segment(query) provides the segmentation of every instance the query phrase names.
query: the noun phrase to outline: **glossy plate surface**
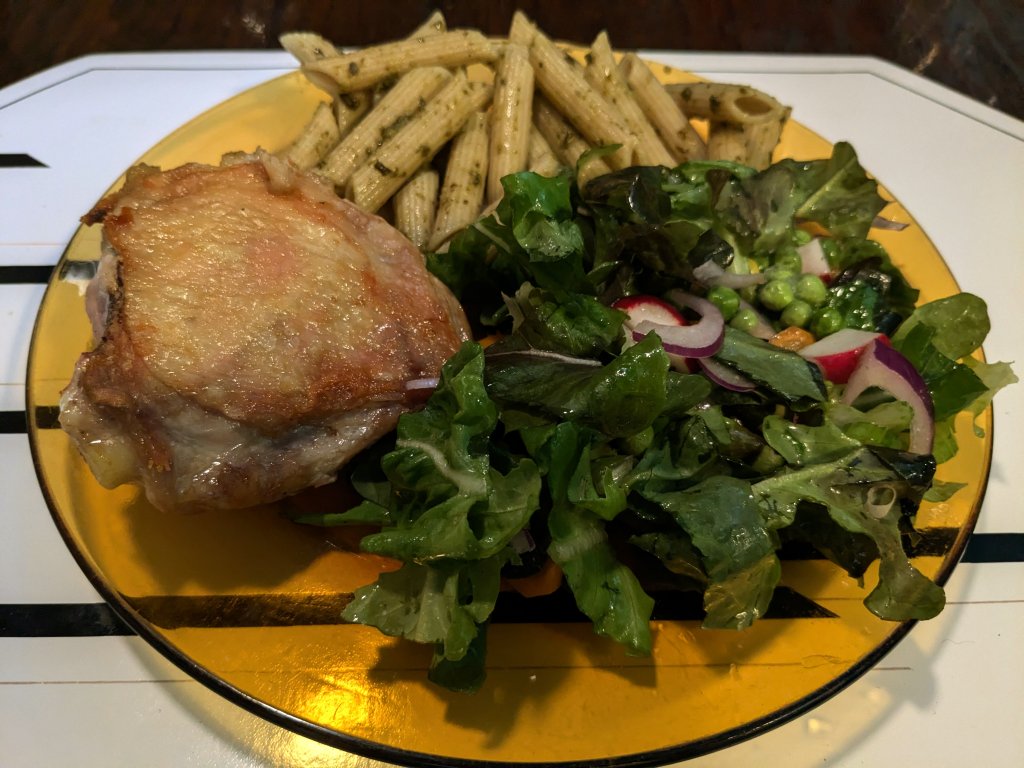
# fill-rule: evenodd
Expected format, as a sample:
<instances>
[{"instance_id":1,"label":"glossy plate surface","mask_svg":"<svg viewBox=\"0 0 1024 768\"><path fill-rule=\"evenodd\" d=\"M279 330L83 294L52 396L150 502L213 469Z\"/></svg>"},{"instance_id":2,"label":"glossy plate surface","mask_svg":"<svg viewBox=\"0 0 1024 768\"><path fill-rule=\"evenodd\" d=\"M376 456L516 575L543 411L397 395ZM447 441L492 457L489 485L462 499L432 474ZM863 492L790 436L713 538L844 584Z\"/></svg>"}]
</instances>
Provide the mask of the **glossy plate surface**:
<instances>
[{"instance_id":1,"label":"glossy plate surface","mask_svg":"<svg viewBox=\"0 0 1024 768\"><path fill-rule=\"evenodd\" d=\"M474 697L446 692L425 682L430 650L382 637L373 629L337 623L346 593L374 579L381 562L355 551L358 539L347 532L300 527L285 520L279 507L185 516L158 513L133 488L101 489L55 422L56 407L78 356L91 343L79 277L99 255L99 229L83 228L74 236L44 298L33 339L28 375L30 432L39 477L57 525L88 577L137 632L190 674L247 709L315 739L387 761L454 765L484 762L636 765L665 763L718 749L796 716L843 688L876 663L911 627L874 618L861 604L875 578L870 571L864 587L822 559L787 560L771 616L742 632L704 630L686 608L668 608L655 626L652 658L633 658L594 634L589 624L530 605L514 605L489 630L488 681ZM198 117L147 152L140 161L167 168L190 162L216 163L225 151L282 148L295 136L323 95L294 73L256 87ZM959 455L940 469L939 478L971 481L948 502L923 505L917 520L923 536L914 544L914 565L942 583L953 569L976 519L990 463L991 414L978 421L987 437L977 437L966 417L958 425ZM927 301L958 291L942 258L906 210L894 202L884 214L913 225L902 231L872 231ZM806 159L828 156L829 144L797 123L788 124L778 155ZM287 503L304 505L343 504L345 497L329 487ZM687 74L657 67L665 81L689 81Z\"/></svg>"}]
</instances>

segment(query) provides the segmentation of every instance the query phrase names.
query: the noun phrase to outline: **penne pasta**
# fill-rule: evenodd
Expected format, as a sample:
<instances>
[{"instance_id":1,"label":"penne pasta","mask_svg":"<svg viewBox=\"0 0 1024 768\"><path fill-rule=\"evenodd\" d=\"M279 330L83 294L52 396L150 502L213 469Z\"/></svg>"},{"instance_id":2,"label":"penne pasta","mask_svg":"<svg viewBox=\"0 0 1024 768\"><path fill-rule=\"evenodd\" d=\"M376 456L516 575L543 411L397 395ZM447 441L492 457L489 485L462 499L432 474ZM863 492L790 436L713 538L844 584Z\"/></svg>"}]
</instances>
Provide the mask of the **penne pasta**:
<instances>
[{"instance_id":1,"label":"penne pasta","mask_svg":"<svg viewBox=\"0 0 1024 768\"><path fill-rule=\"evenodd\" d=\"M773 152L779 141L783 129L789 115L789 109L784 109L782 114L778 119L741 125L716 121L710 122L707 147L709 158L735 161L762 170L771 165Z\"/></svg>"},{"instance_id":2,"label":"penne pasta","mask_svg":"<svg viewBox=\"0 0 1024 768\"><path fill-rule=\"evenodd\" d=\"M634 161L641 165L662 165L672 167L675 163L674 158L661 140L656 131L634 99L616 61L606 32L602 31L593 42L585 71L586 78L609 103L618 110L636 143Z\"/></svg>"},{"instance_id":3,"label":"penne pasta","mask_svg":"<svg viewBox=\"0 0 1024 768\"><path fill-rule=\"evenodd\" d=\"M282 152L281 156L303 171L313 167L339 143L341 137L331 105L325 102L320 104L315 111L313 116L295 142Z\"/></svg>"},{"instance_id":4,"label":"penne pasta","mask_svg":"<svg viewBox=\"0 0 1024 768\"><path fill-rule=\"evenodd\" d=\"M634 54L630 53L624 56L620 64L620 68L637 103L677 162L703 159L708 155L703 141L677 103L655 76L647 65Z\"/></svg>"},{"instance_id":5,"label":"penne pasta","mask_svg":"<svg viewBox=\"0 0 1024 768\"><path fill-rule=\"evenodd\" d=\"M280 35L279 41L284 49L290 53L304 66L325 59L336 57L341 54L334 45L321 35L310 32L291 32ZM334 96L338 94L338 86L331 78L321 73L310 72L306 74L307 79L317 87Z\"/></svg>"},{"instance_id":6,"label":"penne pasta","mask_svg":"<svg viewBox=\"0 0 1024 768\"><path fill-rule=\"evenodd\" d=\"M508 34L508 42L529 48L537 30L536 26L521 10L516 10L513 15Z\"/></svg>"},{"instance_id":7,"label":"penne pasta","mask_svg":"<svg viewBox=\"0 0 1024 768\"><path fill-rule=\"evenodd\" d=\"M302 31L281 36L282 45L297 58L306 77L333 96L333 105L322 104L296 140L278 154L301 168L312 168L364 209L375 212L391 200L384 212L420 247L436 250L502 198L502 177L526 170L550 177L573 168L582 187L595 177L633 164L671 166L711 156L762 168L769 163L789 113L787 108L756 89L735 85L700 83L663 86L650 67L632 53L617 59L607 33L597 35L584 65L550 40L523 12L515 11L505 40L492 40L475 30L448 30L444 15L435 11L405 39L346 54L322 36ZM689 118L707 121L709 136L707 145ZM448 141L452 146L437 164L433 158Z\"/></svg>"},{"instance_id":8,"label":"penne pasta","mask_svg":"<svg viewBox=\"0 0 1024 768\"><path fill-rule=\"evenodd\" d=\"M492 112L487 184L487 198L492 201L500 198L503 192L500 180L503 176L526 169L529 157L529 134L532 118L532 108L534 84L534 72L530 63L527 48L511 42L505 49L495 75L495 88Z\"/></svg>"},{"instance_id":9,"label":"penne pasta","mask_svg":"<svg viewBox=\"0 0 1024 768\"><path fill-rule=\"evenodd\" d=\"M355 52L315 61L303 66L303 72L324 74L333 79L341 92L359 90L418 67L427 66L457 67L476 62L490 62L498 59L499 47L476 30L454 30L368 47Z\"/></svg>"},{"instance_id":10,"label":"penne pasta","mask_svg":"<svg viewBox=\"0 0 1024 768\"><path fill-rule=\"evenodd\" d=\"M436 250L456 232L473 223L479 216L483 204L489 151L488 116L483 112L476 112L469 117L459 134L454 138L449 155L440 197L434 229L428 244L428 250Z\"/></svg>"},{"instance_id":11,"label":"penne pasta","mask_svg":"<svg viewBox=\"0 0 1024 768\"><path fill-rule=\"evenodd\" d=\"M579 168L579 160L592 148L573 126L569 124L554 106L542 96L537 94L534 100L534 122L539 132L566 167L577 168L579 186L583 188L588 181L600 175L612 172L609 166L602 157L592 157Z\"/></svg>"},{"instance_id":12,"label":"penne pasta","mask_svg":"<svg viewBox=\"0 0 1024 768\"><path fill-rule=\"evenodd\" d=\"M438 173L429 167L425 167L417 171L401 189L394 195L395 227L401 232L421 251L425 248L434 226L437 205L439 178Z\"/></svg>"},{"instance_id":13,"label":"penne pasta","mask_svg":"<svg viewBox=\"0 0 1024 768\"><path fill-rule=\"evenodd\" d=\"M324 160L320 169L321 174L339 187L345 185L354 171L372 158L380 146L425 107L427 101L452 79L451 74L438 66L418 69L403 76L375 107L331 152Z\"/></svg>"},{"instance_id":14,"label":"penne pasta","mask_svg":"<svg viewBox=\"0 0 1024 768\"><path fill-rule=\"evenodd\" d=\"M547 141L535 125L531 125L529 147L528 170L543 176L553 176L560 172L563 166Z\"/></svg>"},{"instance_id":15,"label":"penne pasta","mask_svg":"<svg viewBox=\"0 0 1024 768\"><path fill-rule=\"evenodd\" d=\"M530 60L534 67L537 87L544 95L568 120L592 146L620 145L616 151L607 157L607 164L616 169L626 167L632 164L635 141L613 107L588 83L576 64L567 60L566 54L538 30L534 35L530 48Z\"/></svg>"},{"instance_id":16,"label":"penne pasta","mask_svg":"<svg viewBox=\"0 0 1024 768\"><path fill-rule=\"evenodd\" d=\"M355 91L340 93L337 83L331 78L319 72L308 71L304 73L313 84L334 96L335 119L341 136L346 136L373 104L373 95L364 91ZM302 65L341 55L342 54L330 41L318 34L307 32L284 33L279 39L283 47L291 53ZM410 38L418 38L446 31L446 21L441 11L435 11L411 33Z\"/></svg>"},{"instance_id":17,"label":"penne pasta","mask_svg":"<svg viewBox=\"0 0 1024 768\"><path fill-rule=\"evenodd\" d=\"M492 97L492 85L468 81L461 71L405 125L382 144L372 160L355 171L350 178L347 187L347 197L365 210L373 213L390 198L421 165L433 158L434 154L458 132L470 114L484 107Z\"/></svg>"},{"instance_id":18,"label":"penne pasta","mask_svg":"<svg viewBox=\"0 0 1024 768\"><path fill-rule=\"evenodd\" d=\"M740 125L767 121L778 120L785 108L776 99L752 87L712 82L667 85L667 90L687 116Z\"/></svg>"},{"instance_id":19,"label":"penne pasta","mask_svg":"<svg viewBox=\"0 0 1024 768\"><path fill-rule=\"evenodd\" d=\"M350 133L372 106L372 97L365 91L357 91L349 93L339 94L334 98L334 113L340 136L344 137Z\"/></svg>"}]
</instances>

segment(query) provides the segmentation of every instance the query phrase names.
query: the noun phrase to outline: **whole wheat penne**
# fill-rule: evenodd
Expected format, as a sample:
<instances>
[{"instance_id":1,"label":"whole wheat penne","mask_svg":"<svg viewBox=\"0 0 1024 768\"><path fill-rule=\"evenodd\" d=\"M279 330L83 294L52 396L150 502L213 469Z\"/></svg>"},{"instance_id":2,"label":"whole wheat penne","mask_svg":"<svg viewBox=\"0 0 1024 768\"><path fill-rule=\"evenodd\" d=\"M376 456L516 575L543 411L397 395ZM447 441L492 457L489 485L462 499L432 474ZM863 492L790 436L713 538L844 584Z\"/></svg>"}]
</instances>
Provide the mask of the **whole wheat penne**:
<instances>
[{"instance_id":1,"label":"whole wheat penne","mask_svg":"<svg viewBox=\"0 0 1024 768\"><path fill-rule=\"evenodd\" d=\"M355 91L350 93L339 94L334 97L334 112L339 131L341 137L347 136L373 105L371 95L366 91Z\"/></svg>"},{"instance_id":2,"label":"whole wheat penne","mask_svg":"<svg viewBox=\"0 0 1024 768\"><path fill-rule=\"evenodd\" d=\"M785 108L782 104L767 94L748 86L709 82L677 84L665 86L687 116L694 117L739 125L778 120Z\"/></svg>"},{"instance_id":3,"label":"whole wheat penne","mask_svg":"<svg viewBox=\"0 0 1024 768\"><path fill-rule=\"evenodd\" d=\"M335 97L335 116L341 136L345 136L362 117L372 105L373 94L365 91L355 91L340 93L338 85L331 77L318 72L308 71L304 73L311 82ZM328 58L336 57L342 54L330 41L318 34L307 32L293 32L282 35L279 39L283 47L295 56L302 65ZM441 11L435 11L409 35L411 39L439 33L446 30L446 21Z\"/></svg>"},{"instance_id":4,"label":"whole wheat penne","mask_svg":"<svg viewBox=\"0 0 1024 768\"><path fill-rule=\"evenodd\" d=\"M542 95L536 94L533 109L535 126L565 166L576 168L581 157L592 148L574 127L568 123L558 110ZM592 157L582 167L578 168L578 182L581 188L590 180L611 171L609 166L602 157Z\"/></svg>"},{"instance_id":5,"label":"whole wheat penne","mask_svg":"<svg viewBox=\"0 0 1024 768\"><path fill-rule=\"evenodd\" d=\"M338 186L344 186L354 171L369 160L383 143L424 108L428 100L453 78L446 69L438 67L424 67L407 73L325 158L320 169L321 174Z\"/></svg>"},{"instance_id":6,"label":"whole wheat penne","mask_svg":"<svg viewBox=\"0 0 1024 768\"><path fill-rule=\"evenodd\" d=\"M293 55L299 62L303 64L339 55L337 48L328 40L318 33L297 31L285 33L279 37L279 41L283 48Z\"/></svg>"},{"instance_id":7,"label":"whole wheat penne","mask_svg":"<svg viewBox=\"0 0 1024 768\"><path fill-rule=\"evenodd\" d=\"M450 149L443 183L441 188L435 225L428 244L428 250L436 250L456 232L471 224L478 218L483 204L489 152L489 134L487 113L475 111L467 120L461 131L454 138Z\"/></svg>"},{"instance_id":8,"label":"whole wheat penne","mask_svg":"<svg viewBox=\"0 0 1024 768\"><path fill-rule=\"evenodd\" d=\"M607 157L607 164L614 168L623 168L632 164L635 142L616 111L587 81L577 66L566 59L566 54L538 30L534 35L530 48L530 60L534 67L537 87L558 110L563 113L589 143L595 146L620 145L619 149Z\"/></svg>"},{"instance_id":9,"label":"whole wheat penne","mask_svg":"<svg viewBox=\"0 0 1024 768\"><path fill-rule=\"evenodd\" d=\"M554 176L564 167L553 151L550 145L535 125L531 125L529 148L528 170L543 176Z\"/></svg>"},{"instance_id":10,"label":"whole wheat penne","mask_svg":"<svg viewBox=\"0 0 1024 768\"><path fill-rule=\"evenodd\" d=\"M438 196L439 177L436 171L428 167L423 167L412 176L394 196L395 225L419 250L425 248L434 226Z\"/></svg>"},{"instance_id":11,"label":"whole wheat penne","mask_svg":"<svg viewBox=\"0 0 1024 768\"><path fill-rule=\"evenodd\" d=\"M510 25L508 36L508 41L528 48L532 42L537 29L536 25L520 10L516 10L513 15Z\"/></svg>"},{"instance_id":12,"label":"whole wheat penne","mask_svg":"<svg viewBox=\"0 0 1024 768\"><path fill-rule=\"evenodd\" d=\"M707 147L709 158L735 161L762 170L768 167L772 161L772 154L779 141L783 129L789 115L789 109L784 109L782 115L777 119L740 125L717 121L710 121Z\"/></svg>"},{"instance_id":13,"label":"whole wheat penne","mask_svg":"<svg viewBox=\"0 0 1024 768\"><path fill-rule=\"evenodd\" d=\"M311 119L293 143L280 154L301 170L307 170L315 166L339 142L341 137L331 105L325 102L318 105Z\"/></svg>"},{"instance_id":14,"label":"whole wheat penne","mask_svg":"<svg viewBox=\"0 0 1024 768\"><path fill-rule=\"evenodd\" d=\"M620 63L620 68L635 100L677 162L706 158L707 151L703 141L676 102L646 64L634 54L630 53L625 55Z\"/></svg>"},{"instance_id":15,"label":"whole wheat penne","mask_svg":"<svg viewBox=\"0 0 1024 768\"><path fill-rule=\"evenodd\" d=\"M487 200L498 200L503 194L501 180L503 176L523 170L527 167L529 152L529 132L532 120L532 108L534 84L534 72L530 63L527 48L511 42L505 49L495 75L495 87L492 111L487 186Z\"/></svg>"},{"instance_id":16,"label":"whole wheat penne","mask_svg":"<svg viewBox=\"0 0 1024 768\"><path fill-rule=\"evenodd\" d=\"M674 158L659 137L656 131L634 99L616 61L606 32L602 31L592 43L589 59L585 71L586 78L621 115L627 127L636 140L634 162L643 165L659 165L671 167L675 164Z\"/></svg>"},{"instance_id":17,"label":"whole wheat penne","mask_svg":"<svg viewBox=\"0 0 1024 768\"><path fill-rule=\"evenodd\" d=\"M423 66L456 67L475 62L490 62L498 58L499 47L476 30L454 30L368 47L354 52L312 62L303 66L303 71L320 73L330 76L338 85L340 92L364 89L389 77Z\"/></svg>"},{"instance_id":18,"label":"whole wheat penne","mask_svg":"<svg viewBox=\"0 0 1024 768\"><path fill-rule=\"evenodd\" d=\"M279 41L284 49L293 55L302 66L321 60L338 56L340 53L332 43L321 35L311 32L291 32L280 35ZM306 76L309 81L322 90L333 95L338 94L338 85L332 78L321 73L307 71Z\"/></svg>"},{"instance_id":19,"label":"whole wheat penne","mask_svg":"<svg viewBox=\"0 0 1024 768\"><path fill-rule=\"evenodd\" d=\"M463 73L458 72L451 81L426 104L425 108L382 145L372 160L355 171L349 180L346 196L365 210L374 212L399 189L415 170L433 157L436 152L458 132L470 114L483 108L492 97L493 87L489 84L468 81Z\"/></svg>"}]
</instances>

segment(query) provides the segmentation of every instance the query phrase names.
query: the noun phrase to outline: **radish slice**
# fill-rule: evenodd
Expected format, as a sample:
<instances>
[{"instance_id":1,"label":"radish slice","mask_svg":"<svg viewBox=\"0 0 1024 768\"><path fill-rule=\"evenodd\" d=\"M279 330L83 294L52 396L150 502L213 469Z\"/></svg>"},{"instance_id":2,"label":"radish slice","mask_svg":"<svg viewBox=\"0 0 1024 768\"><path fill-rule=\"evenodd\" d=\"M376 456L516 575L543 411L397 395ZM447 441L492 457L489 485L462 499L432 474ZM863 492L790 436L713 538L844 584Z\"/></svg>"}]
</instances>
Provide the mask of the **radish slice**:
<instances>
[{"instance_id":1,"label":"radish slice","mask_svg":"<svg viewBox=\"0 0 1024 768\"><path fill-rule=\"evenodd\" d=\"M831 279L831 269L826 258L819 238L815 238L805 244L798 247L797 251L801 258L802 263L801 268L802 273L815 275L825 280Z\"/></svg>"},{"instance_id":2,"label":"radish slice","mask_svg":"<svg viewBox=\"0 0 1024 768\"><path fill-rule=\"evenodd\" d=\"M640 322L647 321L663 325L685 326L688 322L673 305L656 297L647 295L635 295L621 298L613 303L611 307L627 313L628 317L626 321L627 326L632 329Z\"/></svg>"},{"instance_id":3,"label":"radish slice","mask_svg":"<svg viewBox=\"0 0 1024 768\"><path fill-rule=\"evenodd\" d=\"M709 287L720 286L737 289L753 285L763 284L766 280L764 273L754 273L740 274L727 271L711 259L693 269L694 278L702 284Z\"/></svg>"},{"instance_id":4,"label":"radish slice","mask_svg":"<svg viewBox=\"0 0 1024 768\"><path fill-rule=\"evenodd\" d=\"M847 383L865 349L878 338L884 345L890 342L883 334L856 329L845 328L827 336L799 350L798 353L806 359L816 362L821 368L826 378L835 383Z\"/></svg>"},{"instance_id":5,"label":"radish slice","mask_svg":"<svg viewBox=\"0 0 1024 768\"><path fill-rule=\"evenodd\" d=\"M917 454L928 454L932 452L934 436L934 405L927 385L912 364L901 354L877 338L865 349L844 390L842 400L843 404L850 404L869 387L877 387L888 392L894 397L909 404L914 411L910 427L909 452Z\"/></svg>"},{"instance_id":6,"label":"radish slice","mask_svg":"<svg viewBox=\"0 0 1024 768\"><path fill-rule=\"evenodd\" d=\"M673 325L661 324L644 319L632 326L632 334L635 341L639 341L652 331L657 333L666 351L671 354L689 358L701 358L711 356L720 349L724 339L725 322L720 310L710 301L679 291L673 291L669 297L679 305L693 310L701 315L700 319L695 325L687 325L684 318L683 325Z\"/></svg>"},{"instance_id":7,"label":"radish slice","mask_svg":"<svg viewBox=\"0 0 1024 768\"><path fill-rule=\"evenodd\" d=\"M727 366L711 358L700 358L697 362L707 377L714 383L726 389L737 392L747 392L756 388L756 384Z\"/></svg>"}]
</instances>

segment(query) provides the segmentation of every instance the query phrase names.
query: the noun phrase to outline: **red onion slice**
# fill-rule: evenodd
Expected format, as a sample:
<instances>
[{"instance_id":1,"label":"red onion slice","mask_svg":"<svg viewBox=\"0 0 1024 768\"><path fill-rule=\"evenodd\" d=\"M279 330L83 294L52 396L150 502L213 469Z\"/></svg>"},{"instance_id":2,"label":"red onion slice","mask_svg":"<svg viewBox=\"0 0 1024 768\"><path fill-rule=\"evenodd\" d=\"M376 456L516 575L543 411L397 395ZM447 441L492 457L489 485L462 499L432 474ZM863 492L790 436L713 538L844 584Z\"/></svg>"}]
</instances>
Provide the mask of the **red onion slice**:
<instances>
[{"instance_id":1,"label":"red onion slice","mask_svg":"<svg viewBox=\"0 0 1024 768\"><path fill-rule=\"evenodd\" d=\"M888 392L894 397L909 404L914 412L910 427L909 452L917 454L928 454L932 452L934 436L934 407L931 395L925 382L915 368L903 355L876 339L864 351L845 388L842 398L842 403L851 404L862 393L870 387L877 387Z\"/></svg>"},{"instance_id":2,"label":"red onion slice","mask_svg":"<svg viewBox=\"0 0 1024 768\"><path fill-rule=\"evenodd\" d=\"M899 222L885 218L880 216L876 216L873 221L871 226L878 229L894 231L901 231L910 226L908 223Z\"/></svg>"},{"instance_id":3,"label":"red onion slice","mask_svg":"<svg viewBox=\"0 0 1024 768\"><path fill-rule=\"evenodd\" d=\"M691 358L702 358L711 356L720 349L724 339L724 318L717 306L707 300L678 291L673 291L669 297L679 305L693 310L702 316L697 323L690 325L667 325L644 320L631 327L634 340L639 341L652 331L657 333L666 351L671 354Z\"/></svg>"},{"instance_id":4,"label":"red onion slice","mask_svg":"<svg viewBox=\"0 0 1024 768\"><path fill-rule=\"evenodd\" d=\"M715 384L731 391L740 392L747 392L756 388L756 384L729 367L711 358L701 358L697 361L706 376Z\"/></svg>"},{"instance_id":5,"label":"red onion slice","mask_svg":"<svg viewBox=\"0 0 1024 768\"><path fill-rule=\"evenodd\" d=\"M709 259L694 269L693 274L696 280L707 287L721 286L736 289L765 283L766 279L764 273L754 273L740 274L727 271L714 261Z\"/></svg>"}]
</instances>

